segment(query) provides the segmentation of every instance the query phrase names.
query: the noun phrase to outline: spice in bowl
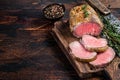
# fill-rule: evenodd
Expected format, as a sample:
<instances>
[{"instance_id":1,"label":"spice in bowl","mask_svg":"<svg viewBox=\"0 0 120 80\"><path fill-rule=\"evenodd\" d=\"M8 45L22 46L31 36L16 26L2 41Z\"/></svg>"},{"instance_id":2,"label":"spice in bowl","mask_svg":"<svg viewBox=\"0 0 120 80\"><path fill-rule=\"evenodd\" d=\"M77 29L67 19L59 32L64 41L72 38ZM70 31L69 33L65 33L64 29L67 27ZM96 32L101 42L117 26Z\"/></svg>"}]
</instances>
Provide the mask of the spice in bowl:
<instances>
[{"instance_id":1,"label":"spice in bowl","mask_svg":"<svg viewBox=\"0 0 120 80\"><path fill-rule=\"evenodd\" d=\"M52 20L58 19L64 16L65 10L65 9L64 5L56 3L52 4L51 4L47 6L43 9L43 12L44 16L48 19L54 19Z\"/></svg>"}]
</instances>

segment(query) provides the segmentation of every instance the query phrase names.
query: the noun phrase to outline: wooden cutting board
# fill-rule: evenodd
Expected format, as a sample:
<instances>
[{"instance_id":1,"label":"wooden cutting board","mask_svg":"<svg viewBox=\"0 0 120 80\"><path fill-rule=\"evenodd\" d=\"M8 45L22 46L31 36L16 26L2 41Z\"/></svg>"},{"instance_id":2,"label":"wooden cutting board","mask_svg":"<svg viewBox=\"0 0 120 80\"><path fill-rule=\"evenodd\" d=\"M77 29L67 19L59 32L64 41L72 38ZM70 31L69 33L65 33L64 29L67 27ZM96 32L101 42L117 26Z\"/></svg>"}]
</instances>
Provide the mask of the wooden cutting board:
<instances>
[{"instance_id":1,"label":"wooden cutting board","mask_svg":"<svg viewBox=\"0 0 120 80\"><path fill-rule=\"evenodd\" d=\"M52 30L52 34L54 38L58 44L60 48L61 48L65 55L72 65L80 77L84 78L92 76L92 74L96 73L100 73L103 72L107 74L108 77L109 75L112 80L119 80L120 78L120 74L117 74L119 70L120 66L120 60L119 58L115 58L112 62L105 67L103 68L98 68L94 67L87 63L77 61L71 53L70 49L69 48L69 43L75 40L79 40L73 36L69 29L69 25L68 22L59 21L54 24L54 28ZM115 75L113 74L116 73ZM114 68L116 69L113 69Z\"/></svg>"}]
</instances>

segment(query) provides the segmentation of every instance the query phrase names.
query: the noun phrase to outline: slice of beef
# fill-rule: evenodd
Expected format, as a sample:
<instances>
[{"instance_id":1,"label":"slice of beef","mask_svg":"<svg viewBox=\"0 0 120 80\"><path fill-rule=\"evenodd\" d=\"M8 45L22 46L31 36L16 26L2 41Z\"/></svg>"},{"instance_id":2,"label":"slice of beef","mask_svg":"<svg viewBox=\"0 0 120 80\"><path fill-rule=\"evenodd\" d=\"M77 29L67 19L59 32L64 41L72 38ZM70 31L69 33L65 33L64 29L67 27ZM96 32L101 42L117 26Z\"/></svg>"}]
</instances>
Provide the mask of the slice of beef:
<instances>
[{"instance_id":1,"label":"slice of beef","mask_svg":"<svg viewBox=\"0 0 120 80\"><path fill-rule=\"evenodd\" d=\"M102 38L97 38L93 36L89 35L83 35L82 38L81 42L85 48L89 51L102 52L103 52L108 48L107 41L106 39Z\"/></svg>"},{"instance_id":2,"label":"slice of beef","mask_svg":"<svg viewBox=\"0 0 120 80\"><path fill-rule=\"evenodd\" d=\"M94 22L85 22L87 23L82 23L78 25L74 28L73 35L79 38L79 37L83 37L82 36L87 34L90 35L96 36L100 35L101 31L101 27L99 26L100 25Z\"/></svg>"},{"instance_id":3,"label":"slice of beef","mask_svg":"<svg viewBox=\"0 0 120 80\"><path fill-rule=\"evenodd\" d=\"M85 49L79 42L80 41L73 41L75 42L71 42L69 45L69 47L71 50L72 55L79 61L88 62L95 60L96 58L97 53L95 52L90 52Z\"/></svg>"},{"instance_id":4,"label":"slice of beef","mask_svg":"<svg viewBox=\"0 0 120 80\"><path fill-rule=\"evenodd\" d=\"M101 53L98 54L96 60L93 61L89 63L92 65L98 67L103 67L109 63L114 59L115 55L115 52L114 51L110 46L105 52Z\"/></svg>"}]
</instances>

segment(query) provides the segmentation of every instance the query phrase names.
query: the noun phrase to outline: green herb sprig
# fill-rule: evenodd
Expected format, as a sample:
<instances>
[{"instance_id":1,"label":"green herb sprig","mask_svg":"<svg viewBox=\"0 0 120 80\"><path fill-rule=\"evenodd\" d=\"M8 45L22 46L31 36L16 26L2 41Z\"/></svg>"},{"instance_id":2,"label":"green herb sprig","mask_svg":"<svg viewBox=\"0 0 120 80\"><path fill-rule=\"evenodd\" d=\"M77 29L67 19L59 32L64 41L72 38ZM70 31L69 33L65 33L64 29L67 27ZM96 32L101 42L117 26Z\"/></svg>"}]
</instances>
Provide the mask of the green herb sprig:
<instances>
[{"instance_id":1,"label":"green herb sprig","mask_svg":"<svg viewBox=\"0 0 120 80\"><path fill-rule=\"evenodd\" d=\"M88 11L85 9L87 9L87 5L83 5L82 8L84 14L84 18L88 17L89 15Z\"/></svg>"},{"instance_id":2,"label":"green herb sprig","mask_svg":"<svg viewBox=\"0 0 120 80\"><path fill-rule=\"evenodd\" d=\"M102 36L106 37L108 39L108 43L113 49L114 47L114 49L119 57L120 57L120 33L118 33L116 27L119 25L114 24L110 24L110 22L107 18L106 20L103 16L100 16L100 17L102 20L104 24L103 31L102 32Z\"/></svg>"}]
</instances>

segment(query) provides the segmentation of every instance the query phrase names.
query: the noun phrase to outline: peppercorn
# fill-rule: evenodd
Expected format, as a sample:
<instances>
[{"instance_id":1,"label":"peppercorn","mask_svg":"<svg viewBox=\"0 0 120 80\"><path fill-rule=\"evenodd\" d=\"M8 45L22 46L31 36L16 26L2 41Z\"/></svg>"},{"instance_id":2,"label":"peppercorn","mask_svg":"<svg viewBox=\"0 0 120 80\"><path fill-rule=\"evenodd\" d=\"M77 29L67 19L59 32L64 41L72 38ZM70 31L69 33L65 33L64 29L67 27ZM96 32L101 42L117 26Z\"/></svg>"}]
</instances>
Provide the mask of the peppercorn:
<instances>
[{"instance_id":1,"label":"peppercorn","mask_svg":"<svg viewBox=\"0 0 120 80\"><path fill-rule=\"evenodd\" d=\"M47 6L43 9L43 13L46 18L49 19L58 19L64 16L65 9L64 5L55 3L53 4L51 4Z\"/></svg>"}]
</instances>

